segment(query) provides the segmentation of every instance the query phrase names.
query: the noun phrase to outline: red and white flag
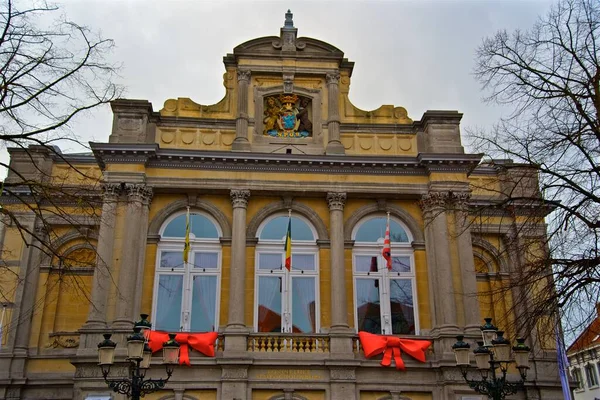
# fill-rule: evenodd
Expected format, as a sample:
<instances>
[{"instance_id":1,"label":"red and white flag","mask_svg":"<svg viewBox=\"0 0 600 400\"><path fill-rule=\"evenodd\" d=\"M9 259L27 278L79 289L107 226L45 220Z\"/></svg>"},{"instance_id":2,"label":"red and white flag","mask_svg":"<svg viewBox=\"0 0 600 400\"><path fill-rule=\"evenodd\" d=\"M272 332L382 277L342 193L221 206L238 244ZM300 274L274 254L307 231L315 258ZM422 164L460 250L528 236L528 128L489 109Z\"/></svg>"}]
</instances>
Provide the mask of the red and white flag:
<instances>
[{"instance_id":1,"label":"red and white flag","mask_svg":"<svg viewBox=\"0 0 600 400\"><path fill-rule=\"evenodd\" d=\"M384 246L382 251L382 255L383 257L386 261L386 265L389 271L390 270L392 269L391 244L390 246L390 232L389 217L389 213L388 215L385 235L384 242Z\"/></svg>"}]
</instances>

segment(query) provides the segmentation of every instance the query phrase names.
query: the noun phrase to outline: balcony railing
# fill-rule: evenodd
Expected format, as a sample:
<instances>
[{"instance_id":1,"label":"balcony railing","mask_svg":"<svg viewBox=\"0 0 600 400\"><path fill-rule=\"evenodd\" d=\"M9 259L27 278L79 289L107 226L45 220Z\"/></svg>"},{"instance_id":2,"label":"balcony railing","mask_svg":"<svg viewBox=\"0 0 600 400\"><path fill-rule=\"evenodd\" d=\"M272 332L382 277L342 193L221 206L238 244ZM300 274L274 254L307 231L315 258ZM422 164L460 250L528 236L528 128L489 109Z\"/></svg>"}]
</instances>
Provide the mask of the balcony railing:
<instances>
[{"instance_id":1,"label":"balcony railing","mask_svg":"<svg viewBox=\"0 0 600 400\"><path fill-rule=\"evenodd\" d=\"M252 352L294 353L329 353L330 349L330 341L329 336L322 334L300 335L296 334L274 333L258 333L249 335L247 342L247 351Z\"/></svg>"}]
</instances>

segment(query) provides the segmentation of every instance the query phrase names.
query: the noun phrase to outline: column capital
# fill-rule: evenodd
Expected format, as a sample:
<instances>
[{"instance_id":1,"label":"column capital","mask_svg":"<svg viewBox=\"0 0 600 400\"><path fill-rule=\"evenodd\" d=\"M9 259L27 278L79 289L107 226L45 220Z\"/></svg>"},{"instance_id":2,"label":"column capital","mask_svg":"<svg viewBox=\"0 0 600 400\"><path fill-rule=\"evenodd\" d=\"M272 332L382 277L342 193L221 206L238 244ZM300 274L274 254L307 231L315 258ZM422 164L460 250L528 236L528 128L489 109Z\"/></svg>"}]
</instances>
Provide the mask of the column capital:
<instances>
[{"instance_id":1,"label":"column capital","mask_svg":"<svg viewBox=\"0 0 600 400\"><path fill-rule=\"evenodd\" d=\"M334 73L330 73L326 74L326 78L327 84L333 84L338 85L340 77L340 76L339 72L332 72Z\"/></svg>"},{"instance_id":2,"label":"column capital","mask_svg":"<svg viewBox=\"0 0 600 400\"><path fill-rule=\"evenodd\" d=\"M113 200L112 201L116 200L121 193L121 185L116 183L105 183L101 185L101 188L103 192L103 196L105 201L109 200Z\"/></svg>"},{"instance_id":3,"label":"column capital","mask_svg":"<svg viewBox=\"0 0 600 400\"><path fill-rule=\"evenodd\" d=\"M334 192L328 192L327 195L327 200L330 211L337 210L338 210L342 211L345 205L346 199L346 193Z\"/></svg>"},{"instance_id":4,"label":"column capital","mask_svg":"<svg viewBox=\"0 0 600 400\"><path fill-rule=\"evenodd\" d=\"M237 76L238 82L244 81L249 83L251 75L251 71L247 70L238 70L237 72Z\"/></svg>"},{"instance_id":5,"label":"column capital","mask_svg":"<svg viewBox=\"0 0 600 400\"><path fill-rule=\"evenodd\" d=\"M469 202L471 197L471 193L467 192L455 192L452 197L455 207L457 211L466 212L470 211L469 210Z\"/></svg>"},{"instance_id":6,"label":"column capital","mask_svg":"<svg viewBox=\"0 0 600 400\"><path fill-rule=\"evenodd\" d=\"M153 196L153 192L152 188L143 184L126 184L125 189L127 192L129 202L138 202L142 203L146 205L149 204Z\"/></svg>"},{"instance_id":7,"label":"column capital","mask_svg":"<svg viewBox=\"0 0 600 400\"><path fill-rule=\"evenodd\" d=\"M450 196L448 192L429 192L421 197L419 204L420 207L424 213L430 212L437 209L442 209L446 207L449 200L450 200Z\"/></svg>"},{"instance_id":8,"label":"column capital","mask_svg":"<svg viewBox=\"0 0 600 400\"><path fill-rule=\"evenodd\" d=\"M248 200L250 196L250 191L246 189L235 189L230 191L230 196L233 207L234 208L247 208L248 202Z\"/></svg>"}]
</instances>

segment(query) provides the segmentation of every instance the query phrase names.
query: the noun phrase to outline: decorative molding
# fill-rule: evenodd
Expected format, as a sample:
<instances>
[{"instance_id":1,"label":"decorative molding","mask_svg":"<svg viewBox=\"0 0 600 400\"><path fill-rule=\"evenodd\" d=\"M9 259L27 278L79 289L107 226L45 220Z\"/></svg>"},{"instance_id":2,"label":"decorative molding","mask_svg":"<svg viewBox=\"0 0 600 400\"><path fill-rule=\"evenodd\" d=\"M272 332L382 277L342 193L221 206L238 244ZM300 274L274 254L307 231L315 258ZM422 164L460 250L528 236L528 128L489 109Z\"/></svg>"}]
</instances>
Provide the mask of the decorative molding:
<instances>
[{"instance_id":1,"label":"decorative molding","mask_svg":"<svg viewBox=\"0 0 600 400\"><path fill-rule=\"evenodd\" d=\"M326 197L328 205L330 211L338 210L339 211L343 211L346 201L347 196L346 193L334 192L328 192Z\"/></svg>"},{"instance_id":2,"label":"decorative molding","mask_svg":"<svg viewBox=\"0 0 600 400\"><path fill-rule=\"evenodd\" d=\"M413 241L416 243L424 243L425 239L420 224L413 218L409 212L394 204L386 203L385 209L381 210L379 202L367 205L366 205L356 210L347 220L344 226L344 238L346 243L352 242L351 235L354 228L360 220L369 215L373 214L374 216L383 212L390 212L390 215L395 217L402 221L409 229L413 237Z\"/></svg>"},{"instance_id":3,"label":"decorative molding","mask_svg":"<svg viewBox=\"0 0 600 400\"><path fill-rule=\"evenodd\" d=\"M248 201L250 197L250 191L246 189L232 189L230 192L230 197L232 204L233 208L247 208L248 204Z\"/></svg>"},{"instance_id":4,"label":"decorative molding","mask_svg":"<svg viewBox=\"0 0 600 400\"><path fill-rule=\"evenodd\" d=\"M46 344L45 348L63 348L68 349L75 348L79 347L79 332L57 332L55 333L50 333L49 336L50 342Z\"/></svg>"}]
</instances>

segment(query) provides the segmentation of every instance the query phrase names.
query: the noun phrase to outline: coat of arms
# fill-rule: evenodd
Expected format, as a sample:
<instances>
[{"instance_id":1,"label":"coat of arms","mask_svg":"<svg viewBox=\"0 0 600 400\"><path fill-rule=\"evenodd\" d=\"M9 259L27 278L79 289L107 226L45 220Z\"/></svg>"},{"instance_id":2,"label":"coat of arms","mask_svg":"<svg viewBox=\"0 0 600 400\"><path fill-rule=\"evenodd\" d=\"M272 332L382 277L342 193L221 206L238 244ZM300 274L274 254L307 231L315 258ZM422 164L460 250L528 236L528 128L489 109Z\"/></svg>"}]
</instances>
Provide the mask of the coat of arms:
<instances>
[{"instance_id":1,"label":"coat of arms","mask_svg":"<svg viewBox=\"0 0 600 400\"><path fill-rule=\"evenodd\" d=\"M276 137L302 138L311 136L312 132L312 123L309 118L310 106L310 99L293 94L284 94L276 96L270 96L265 99L264 124L264 135Z\"/></svg>"}]
</instances>

